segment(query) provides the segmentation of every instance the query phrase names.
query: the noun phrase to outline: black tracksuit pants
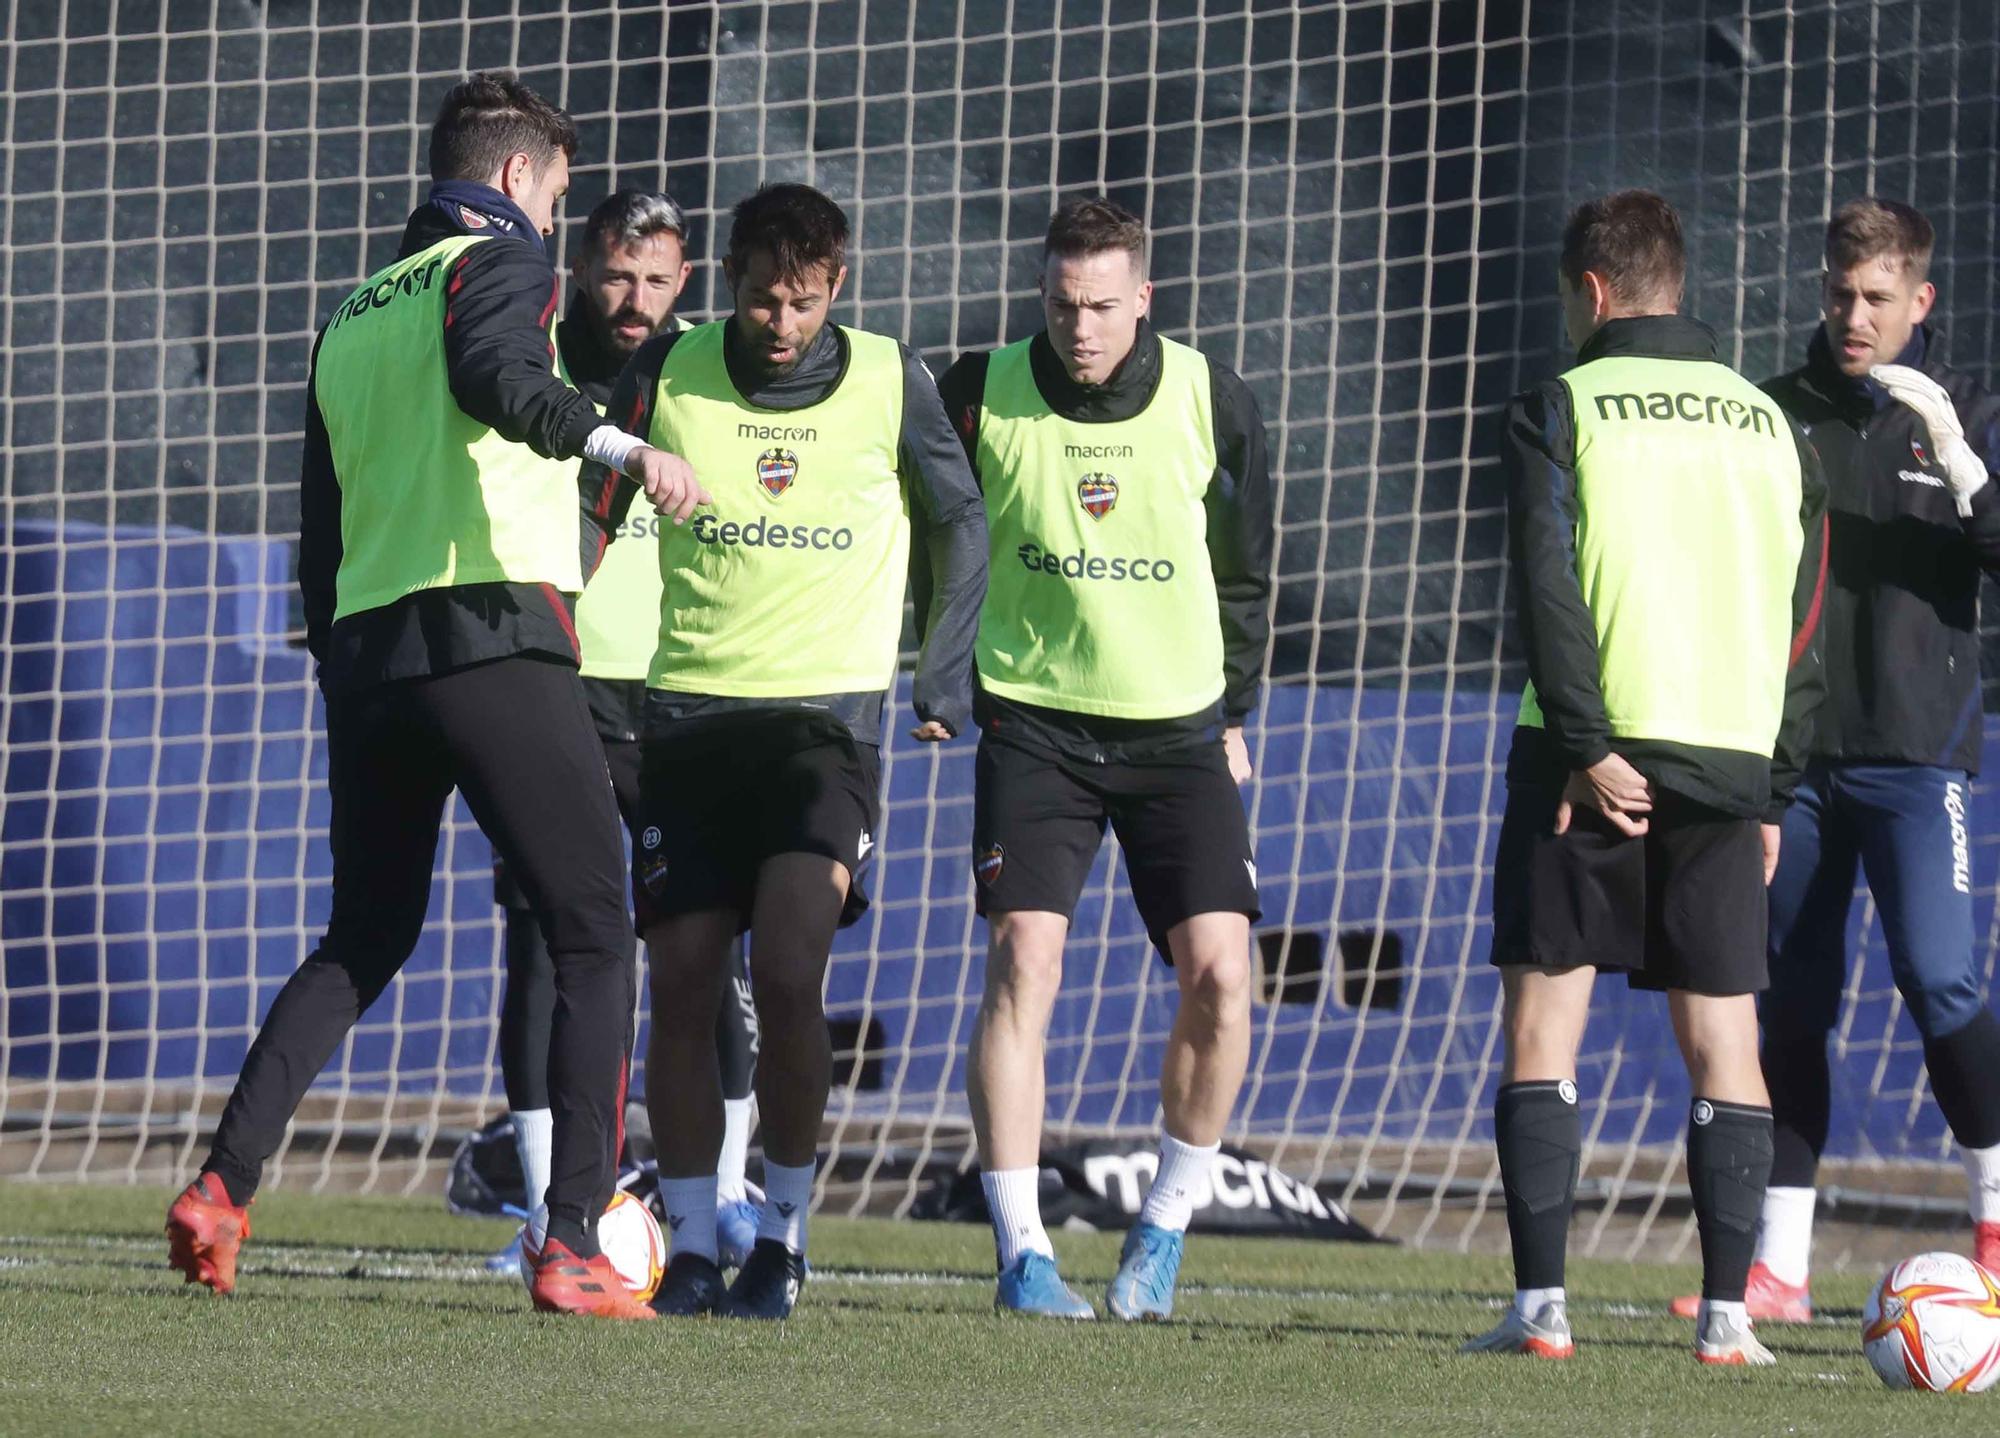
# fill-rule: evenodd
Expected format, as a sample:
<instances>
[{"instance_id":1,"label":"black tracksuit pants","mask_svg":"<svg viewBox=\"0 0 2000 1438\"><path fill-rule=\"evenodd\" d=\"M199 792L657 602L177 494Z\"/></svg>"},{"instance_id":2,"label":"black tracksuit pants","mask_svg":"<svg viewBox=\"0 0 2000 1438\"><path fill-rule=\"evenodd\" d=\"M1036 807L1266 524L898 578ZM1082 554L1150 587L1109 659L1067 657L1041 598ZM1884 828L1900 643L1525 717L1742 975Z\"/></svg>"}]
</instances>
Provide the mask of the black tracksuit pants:
<instances>
[{"instance_id":1,"label":"black tracksuit pants","mask_svg":"<svg viewBox=\"0 0 2000 1438\"><path fill-rule=\"evenodd\" d=\"M203 1168L218 1173L239 1203L252 1194L296 1107L346 1035L403 965L417 942L429 900L432 870L445 804L456 787L528 896L543 929L555 967L556 997L548 1061L554 1135L548 1202L551 1234L594 1254L594 1220L612 1196L626 1069L626 1042L636 997L619 817L600 744L574 668L519 654L452 672L330 696L326 705L333 868L332 912L321 945L284 985L252 1046Z\"/></svg>"}]
</instances>

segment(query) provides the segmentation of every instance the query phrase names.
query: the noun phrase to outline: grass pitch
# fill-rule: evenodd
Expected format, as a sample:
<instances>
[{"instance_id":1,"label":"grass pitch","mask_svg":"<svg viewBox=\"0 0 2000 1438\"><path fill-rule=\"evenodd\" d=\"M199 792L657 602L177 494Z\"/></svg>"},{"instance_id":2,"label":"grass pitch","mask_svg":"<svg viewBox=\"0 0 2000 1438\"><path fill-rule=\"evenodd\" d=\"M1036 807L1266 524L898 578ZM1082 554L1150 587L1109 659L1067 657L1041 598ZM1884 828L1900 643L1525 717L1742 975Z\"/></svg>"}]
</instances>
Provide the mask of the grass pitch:
<instances>
[{"instance_id":1,"label":"grass pitch","mask_svg":"<svg viewBox=\"0 0 2000 1438\"><path fill-rule=\"evenodd\" d=\"M437 1201L270 1195L258 1202L236 1297L225 1301L184 1285L164 1264L165 1191L0 1186L0 1432L191 1434L707 1434L1157 1434L1590 1435L1594 1438L2000 1433L2000 1396L1948 1398L1882 1390L1858 1352L1858 1314L1867 1275L1821 1281L1821 1323L1761 1330L1782 1361L1774 1371L1704 1371L1689 1356L1689 1327L1663 1316L1666 1299L1692 1282L1690 1268L1578 1262L1570 1278L1580 1355L1567 1364L1455 1356L1457 1342L1495 1321L1509 1278L1502 1260L1288 1241L1199 1239L1190 1245L1176 1323L1064 1325L998 1318L991 1311L991 1242L982 1228L823 1219L813 1223L815 1271L793 1322L772 1326L702 1321L617 1326L531 1314L518 1281L486 1277L479 1262L509 1235L505 1224L449 1217ZM1065 1273L1097 1302L1116 1262L1117 1235L1056 1235Z\"/></svg>"}]
</instances>

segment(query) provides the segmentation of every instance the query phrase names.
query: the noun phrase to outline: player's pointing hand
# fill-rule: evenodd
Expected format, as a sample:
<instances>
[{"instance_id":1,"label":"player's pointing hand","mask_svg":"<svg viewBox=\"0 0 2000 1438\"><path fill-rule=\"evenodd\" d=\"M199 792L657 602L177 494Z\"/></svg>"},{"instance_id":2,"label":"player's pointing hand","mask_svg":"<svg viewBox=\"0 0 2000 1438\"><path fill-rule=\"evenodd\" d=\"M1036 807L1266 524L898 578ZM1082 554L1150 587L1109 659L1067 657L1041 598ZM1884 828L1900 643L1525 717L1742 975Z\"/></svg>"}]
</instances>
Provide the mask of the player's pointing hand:
<instances>
[{"instance_id":1,"label":"player's pointing hand","mask_svg":"<svg viewBox=\"0 0 2000 1438\"><path fill-rule=\"evenodd\" d=\"M626 460L625 469L626 475L641 485L649 502L662 517L671 516L677 525L684 523L698 506L712 503L712 496L703 488L690 465L679 456L650 446L643 446L634 450Z\"/></svg>"}]
</instances>

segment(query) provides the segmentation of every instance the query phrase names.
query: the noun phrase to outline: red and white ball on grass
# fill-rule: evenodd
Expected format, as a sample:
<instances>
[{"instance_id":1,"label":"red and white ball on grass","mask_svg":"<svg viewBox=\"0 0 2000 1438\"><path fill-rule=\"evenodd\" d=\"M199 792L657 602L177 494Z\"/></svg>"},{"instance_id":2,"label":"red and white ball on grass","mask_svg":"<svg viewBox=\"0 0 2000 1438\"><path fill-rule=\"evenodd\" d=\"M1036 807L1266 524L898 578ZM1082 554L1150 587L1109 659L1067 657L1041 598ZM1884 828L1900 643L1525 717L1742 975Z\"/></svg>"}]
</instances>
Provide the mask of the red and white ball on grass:
<instances>
[{"instance_id":1,"label":"red and white ball on grass","mask_svg":"<svg viewBox=\"0 0 2000 1438\"><path fill-rule=\"evenodd\" d=\"M664 1274L668 1247L659 1224L645 1203L622 1190L616 1193L597 1224L598 1242L629 1292L641 1301L649 1300L657 1290ZM523 1257L539 1255L546 1236L547 1209L539 1206L522 1229ZM526 1261L520 1266L524 1283L532 1284L533 1269Z\"/></svg>"},{"instance_id":2,"label":"red and white ball on grass","mask_svg":"<svg viewBox=\"0 0 2000 1438\"><path fill-rule=\"evenodd\" d=\"M1955 1253L1932 1252L1905 1259L1891 1268L1867 1302L1863 1317L1862 1348L1875 1372L1891 1388L1938 1392L1982 1392L2000 1378L2000 1280L1971 1259Z\"/></svg>"}]
</instances>

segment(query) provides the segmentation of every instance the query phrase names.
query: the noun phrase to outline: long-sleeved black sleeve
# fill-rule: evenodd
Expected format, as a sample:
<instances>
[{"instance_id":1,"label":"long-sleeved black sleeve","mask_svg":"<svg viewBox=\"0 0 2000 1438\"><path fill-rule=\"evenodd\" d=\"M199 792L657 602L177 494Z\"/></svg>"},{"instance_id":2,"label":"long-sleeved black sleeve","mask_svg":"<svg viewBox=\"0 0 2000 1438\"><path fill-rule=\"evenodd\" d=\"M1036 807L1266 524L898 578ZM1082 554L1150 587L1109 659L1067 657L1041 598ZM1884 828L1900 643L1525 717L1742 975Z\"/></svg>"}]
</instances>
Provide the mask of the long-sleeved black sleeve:
<instances>
[{"instance_id":1,"label":"long-sleeved black sleeve","mask_svg":"<svg viewBox=\"0 0 2000 1438\"><path fill-rule=\"evenodd\" d=\"M318 403L313 375L318 347L316 341L307 386L301 478L300 529L297 570L303 602L307 648L316 661L325 662L337 602L336 578L344 552L341 528L341 492L332 459L330 442Z\"/></svg>"},{"instance_id":2,"label":"long-sleeved black sleeve","mask_svg":"<svg viewBox=\"0 0 2000 1438\"><path fill-rule=\"evenodd\" d=\"M1506 488L1510 556L1520 595L1519 614L1527 665L1549 735L1571 770L1587 769L1611 752L1609 723L1601 690L1597 632L1578 579L1575 544L1578 504L1573 415L1567 385L1553 380L1515 397L1505 411L1501 456Z\"/></svg>"},{"instance_id":3,"label":"long-sleeved black sleeve","mask_svg":"<svg viewBox=\"0 0 2000 1438\"><path fill-rule=\"evenodd\" d=\"M1212 363L1212 402L1218 469L1204 497L1209 555L1217 593L1224 644L1224 707L1228 724L1238 726L1255 706L1264 674L1269 635L1269 614L1275 541L1275 508L1264 425L1254 396L1237 374Z\"/></svg>"},{"instance_id":4,"label":"long-sleeved black sleeve","mask_svg":"<svg viewBox=\"0 0 2000 1438\"><path fill-rule=\"evenodd\" d=\"M2000 396L1992 395L1963 376L1955 376L1953 399L1966 439L1991 474L2000 475ZM1962 528L1977 554L1980 567L1988 574L2000 579L2000 480L1990 480L1971 497L1970 514L1962 518Z\"/></svg>"},{"instance_id":5,"label":"long-sleeved black sleeve","mask_svg":"<svg viewBox=\"0 0 2000 1438\"><path fill-rule=\"evenodd\" d=\"M636 482L598 462L586 459L579 472L581 567L585 583L591 578L641 490ZM651 400L656 391L661 365L678 332L669 332L644 343L618 375L606 403L603 419L637 438L648 438L651 424Z\"/></svg>"},{"instance_id":6,"label":"long-sleeved black sleeve","mask_svg":"<svg viewBox=\"0 0 2000 1438\"><path fill-rule=\"evenodd\" d=\"M986 377L990 360L990 351L975 351L963 355L951 365L937 383L937 390L948 421L976 473L976 461L979 420Z\"/></svg>"},{"instance_id":7,"label":"long-sleeved black sleeve","mask_svg":"<svg viewBox=\"0 0 2000 1438\"><path fill-rule=\"evenodd\" d=\"M1821 625L1827 582L1828 491L1817 453L1797 424L1788 420L1798 449L1802 482L1800 517L1804 541L1792 599L1792 638L1782 719L1771 765L1771 803L1763 818L1769 823L1779 822L1791 801L1810 754L1815 714L1826 694Z\"/></svg>"},{"instance_id":8,"label":"long-sleeved black sleeve","mask_svg":"<svg viewBox=\"0 0 2000 1438\"><path fill-rule=\"evenodd\" d=\"M949 425L959 441L971 467L974 483L982 487L977 466L978 420L989 354L981 350L963 355L951 365L937 381L937 390ZM934 584L934 579L927 545L912 543L910 561L910 589L920 642L925 636Z\"/></svg>"},{"instance_id":9,"label":"long-sleeved black sleeve","mask_svg":"<svg viewBox=\"0 0 2000 1438\"><path fill-rule=\"evenodd\" d=\"M903 423L899 446L899 470L910 501L913 552L922 549L928 574L918 596L922 649L913 680L913 706L920 720L935 720L956 734L964 732L971 719L975 639L987 582L988 536L984 502L961 441L948 417L935 382L919 357L905 346Z\"/></svg>"},{"instance_id":10,"label":"long-sleeved black sleeve","mask_svg":"<svg viewBox=\"0 0 2000 1438\"><path fill-rule=\"evenodd\" d=\"M469 417L549 458L568 459L580 456L588 436L601 421L590 400L556 376L550 325L559 295L559 281L538 248L522 243L498 240L470 246L454 265L448 284L444 323L444 347L449 388L457 404Z\"/></svg>"}]
</instances>

